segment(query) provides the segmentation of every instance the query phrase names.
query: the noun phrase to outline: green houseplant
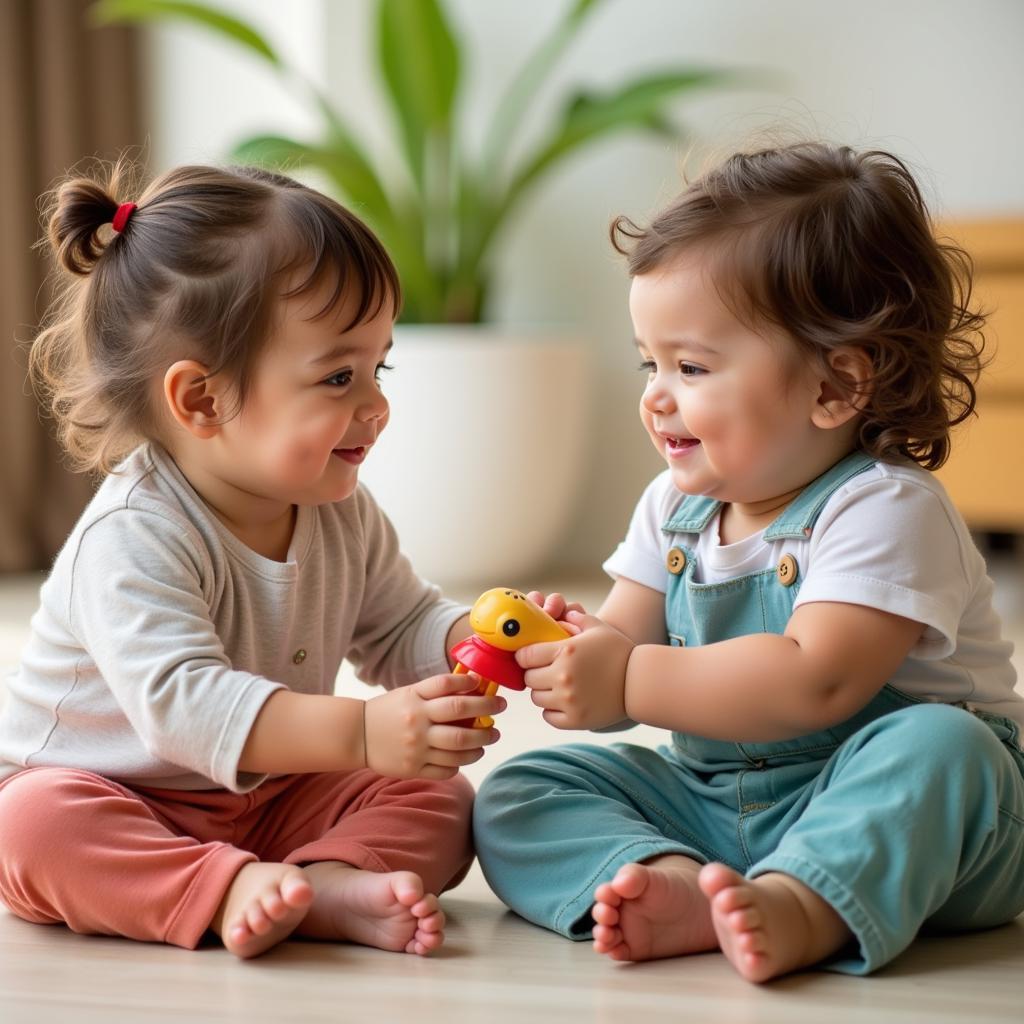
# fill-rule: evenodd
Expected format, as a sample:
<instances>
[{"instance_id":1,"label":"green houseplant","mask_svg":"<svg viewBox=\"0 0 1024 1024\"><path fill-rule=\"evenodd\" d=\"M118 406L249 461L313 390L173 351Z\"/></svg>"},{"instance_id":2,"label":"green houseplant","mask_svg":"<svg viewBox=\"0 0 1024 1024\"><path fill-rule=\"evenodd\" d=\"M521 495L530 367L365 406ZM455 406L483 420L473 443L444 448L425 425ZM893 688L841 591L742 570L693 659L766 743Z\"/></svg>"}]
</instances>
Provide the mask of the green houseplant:
<instances>
[{"instance_id":1,"label":"green houseplant","mask_svg":"<svg viewBox=\"0 0 1024 1024\"><path fill-rule=\"evenodd\" d=\"M495 252L525 198L547 175L591 143L626 129L677 137L667 113L672 102L696 89L738 78L726 72L684 68L649 74L601 94L582 92L566 97L530 145L518 145L540 89L584 23L605 0L569 0L555 25L513 78L490 119L480 151L471 153L459 120L466 56L439 0L370 0L376 19L376 62L403 167L385 167L365 147L344 115L300 69L289 66L252 26L212 8L178 0L102 0L91 9L96 21L186 21L248 50L314 109L320 132L311 140L264 134L238 142L231 155L235 161L316 171L380 235L396 264L403 284L402 322L396 328L395 373L385 378L392 419L359 474L395 523L404 549L422 575L470 597L470 586L514 585L529 589L567 535L587 475L588 377L594 350L573 332L531 330L487 323ZM518 415L525 410L543 410L543 415Z\"/></svg>"},{"instance_id":2,"label":"green houseplant","mask_svg":"<svg viewBox=\"0 0 1024 1024\"><path fill-rule=\"evenodd\" d=\"M542 85L587 19L605 0L570 0L557 24L515 75L493 113L480 153L469 153L459 126L459 101L464 89L466 55L438 0L376 0L376 54L381 84L389 102L404 166L399 176L387 178L339 110L300 69L287 65L268 40L247 23L209 6L177 0L101 0L91 9L97 23L169 20L189 22L246 48L317 110L322 127L318 138L305 140L266 134L243 140L233 148L233 159L289 168L313 167L326 175L338 194L377 231L397 264L405 294L403 321L473 323L486 319L495 245L525 196L559 165L591 143L627 129L678 137L667 111L674 100L699 88L719 84L736 77L725 71L682 67L646 74L602 94L580 90L566 97L544 134L524 153L513 157L524 117Z\"/></svg>"}]
</instances>

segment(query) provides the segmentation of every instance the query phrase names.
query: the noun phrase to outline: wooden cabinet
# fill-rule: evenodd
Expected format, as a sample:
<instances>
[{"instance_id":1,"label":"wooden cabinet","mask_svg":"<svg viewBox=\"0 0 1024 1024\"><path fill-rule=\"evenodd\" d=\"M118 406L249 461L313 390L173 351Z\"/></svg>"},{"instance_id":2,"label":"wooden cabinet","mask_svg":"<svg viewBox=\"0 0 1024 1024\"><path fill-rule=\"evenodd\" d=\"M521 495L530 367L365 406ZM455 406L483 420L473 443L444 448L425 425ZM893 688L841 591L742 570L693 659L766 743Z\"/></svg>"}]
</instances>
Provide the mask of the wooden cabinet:
<instances>
[{"instance_id":1,"label":"wooden cabinet","mask_svg":"<svg viewBox=\"0 0 1024 1024\"><path fill-rule=\"evenodd\" d=\"M938 474L972 530L1024 533L1024 218L951 223L942 226L938 234L951 236L970 253L975 262L975 301L992 313L986 329L986 353L994 357L978 382L977 416L954 429L952 456Z\"/></svg>"}]
</instances>

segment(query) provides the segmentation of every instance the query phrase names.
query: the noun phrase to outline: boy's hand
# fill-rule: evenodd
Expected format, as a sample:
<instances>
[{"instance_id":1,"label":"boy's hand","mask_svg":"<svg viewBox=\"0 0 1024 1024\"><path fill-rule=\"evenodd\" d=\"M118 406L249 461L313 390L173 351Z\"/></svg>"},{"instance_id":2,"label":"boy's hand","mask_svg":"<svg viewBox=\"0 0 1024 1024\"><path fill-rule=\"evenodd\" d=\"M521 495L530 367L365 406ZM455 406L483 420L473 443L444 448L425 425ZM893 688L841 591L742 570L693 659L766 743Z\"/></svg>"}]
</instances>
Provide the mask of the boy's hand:
<instances>
[{"instance_id":1,"label":"boy's hand","mask_svg":"<svg viewBox=\"0 0 1024 1024\"><path fill-rule=\"evenodd\" d=\"M579 626L566 620L565 616L567 612L573 611L585 614L585 610L581 604L577 602L568 603L562 594L556 592L545 596L542 592L532 591L527 594L528 599L538 605L568 631L573 634L577 634L581 631Z\"/></svg>"},{"instance_id":2,"label":"boy's hand","mask_svg":"<svg viewBox=\"0 0 1024 1024\"><path fill-rule=\"evenodd\" d=\"M578 634L562 641L530 645L517 652L517 663L527 670L525 678L533 703L543 709L544 720L559 729L596 729L615 724L627 718L624 703L626 666L634 644L629 638L597 617L570 610L565 621L577 628Z\"/></svg>"},{"instance_id":3,"label":"boy's hand","mask_svg":"<svg viewBox=\"0 0 1024 1024\"><path fill-rule=\"evenodd\" d=\"M466 692L474 677L445 673L367 700L364 711L366 766L379 774L397 778L449 779L457 774L458 768L475 762L483 756L483 747L495 743L500 735L496 729L480 729L452 724L457 721L498 714L506 708L506 699L497 695L488 697Z\"/></svg>"}]
</instances>

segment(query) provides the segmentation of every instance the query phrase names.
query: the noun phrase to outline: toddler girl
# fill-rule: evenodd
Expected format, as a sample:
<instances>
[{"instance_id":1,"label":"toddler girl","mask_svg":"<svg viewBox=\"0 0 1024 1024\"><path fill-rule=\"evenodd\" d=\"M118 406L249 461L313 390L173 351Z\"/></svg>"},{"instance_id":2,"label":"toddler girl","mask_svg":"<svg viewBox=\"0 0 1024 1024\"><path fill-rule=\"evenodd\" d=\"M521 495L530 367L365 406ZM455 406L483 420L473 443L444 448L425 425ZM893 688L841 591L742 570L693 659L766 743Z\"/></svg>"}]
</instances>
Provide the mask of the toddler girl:
<instances>
[{"instance_id":1,"label":"toddler girl","mask_svg":"<svg viewBox=\"0 0 1024 1024\"><path fill-rule=\"evenodd\" d=\"M414 574L386 517L357 482L359 467L388 421L388 404L379 387L401 294L394 268L379 242L358 219L335 202L287 177L257 170L190 166L160 176L135 203L120 203L122 168L108 181L71 178L56 192L48 235L67 284L30 357L34 376L49 392L63 442L78 466L108 474L54 563L0 719L0 897L24 920L195 948L209 928L239 957L253 957L292 933L425 954L441 946L445 919L436 895L461 879L472 858L469 825L472 790L457 768L476 761L498 733L448 724L501 710L503 699L466 696L466 678L450 675L445 651L470 632L464 611ZM365 702L333 695L336 673L347 656L363 678L389 690Z\"/></svg>"},{"instance_id":2,"label":"toddler girl","mask_svg":"<svg viewBox=\"0 0 1024 1024\"><path fill-rule=\"evenodd\" d=\"M733 157L694 183L644 230L620 217L612 239L630 257L632 318L645 379L640 418L668 467L644 492L623 543L604 565L616 582L596 617L568 610L558 594L546 606L583 631L560 644L535 645L519 653L533 701L555 728L601 728L629 719L673 731L666 747L573 745L522 756L496 769L479 792L475 814L478 852L486 877L503 900L528 919L574 939L592 935L595 949L615 960L641 960L721 948L742 976L758 982L820 961L853 974L873 971L903 951L924 923L943 929L978 929L1008 921L1024 909L1024 711L982 557L932 470L949 454L949 427L972 414L982 318L969 310L970 269L963 252L934 240L921 194L903 163L885 153L807 144Z\"/></svg>"}]
</instances>

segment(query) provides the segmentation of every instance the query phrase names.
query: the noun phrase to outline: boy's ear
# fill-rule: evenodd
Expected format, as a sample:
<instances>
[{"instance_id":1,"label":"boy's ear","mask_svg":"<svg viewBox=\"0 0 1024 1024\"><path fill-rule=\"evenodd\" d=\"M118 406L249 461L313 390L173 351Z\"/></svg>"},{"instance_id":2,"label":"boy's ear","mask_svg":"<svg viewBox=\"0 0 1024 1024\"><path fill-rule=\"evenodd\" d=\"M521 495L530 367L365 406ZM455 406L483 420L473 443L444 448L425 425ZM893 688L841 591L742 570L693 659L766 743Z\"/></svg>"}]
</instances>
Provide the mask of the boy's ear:
<instances>
[{"instance_id":1,"label":"boy's ear","mask_svg":"<svg viewBox=\"0 0 1024 1024\"><path fill-rule=\"evenodd\" d=\"M199 439L208 439L216 434L222 421L226 402L222 381L208 375L207 368L195 360L179 360L170 366L164 375L163 392L167 407L176 422Z\"/></svg>"},{"instance_id":2,"label":"boy's ear","mask_svg":"<svg viewBox=\"0 0 1024 1024\"><path fill-rule=\"evenodd\" d=\"M831 429L844 425L864 409L869 399L874 369L869 355L864 349L852 346L843 346L832 350L826 359L839 384L829 379L822 379L821 389L812 414L812 422L821 429Z\"/></svg>"}]
</instances>

